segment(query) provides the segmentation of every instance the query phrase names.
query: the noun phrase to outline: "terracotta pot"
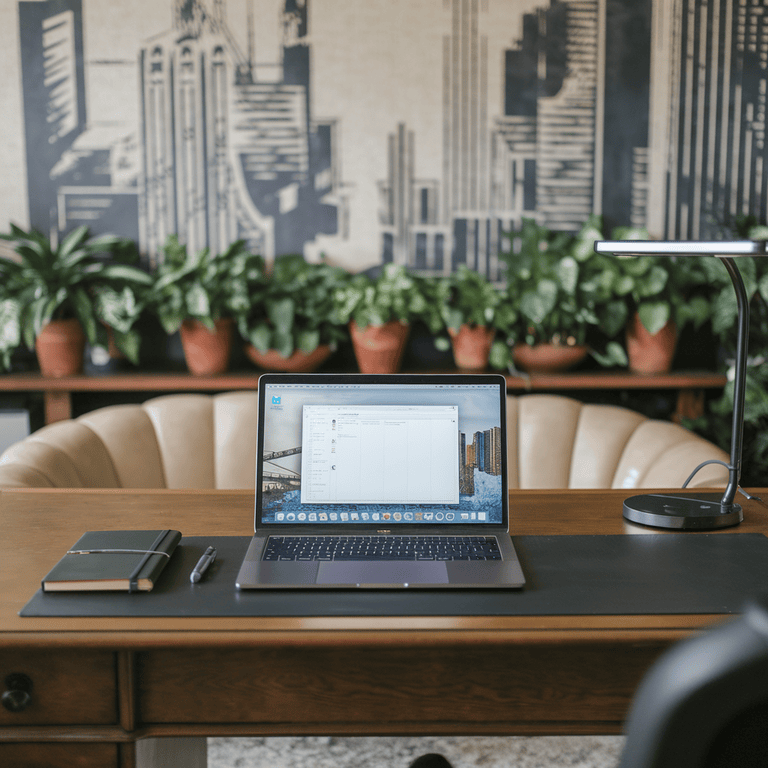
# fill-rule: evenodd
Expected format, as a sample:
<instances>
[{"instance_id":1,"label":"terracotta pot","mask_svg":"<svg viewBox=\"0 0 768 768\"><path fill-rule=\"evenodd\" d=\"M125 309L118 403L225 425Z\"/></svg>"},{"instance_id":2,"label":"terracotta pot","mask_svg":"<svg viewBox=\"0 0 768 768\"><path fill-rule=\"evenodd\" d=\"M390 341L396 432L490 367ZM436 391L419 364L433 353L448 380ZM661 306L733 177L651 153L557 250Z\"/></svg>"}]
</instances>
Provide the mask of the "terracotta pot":
<instances>
[{"instance_id":1,"label":"terracotta pot","mask_svg":"<svg viewBox=\"0 0 768 768\"><path fill-rule=\"evenodd\" d=\"M187 366L192 375L213 375L226 371L229 364L233 327L233 320L229 318L222 318L215 321L215 328L213 332L200 322L195 320L185 320L180 327L180 336Z\"/></svg>"},{"instance_id":2,"label":"terracotta pot","mask_svg":"<svg viewBox=\"0 0 768 768\"><path fill-rule=\"evenodd\" d=\"M35 345L38 361L42 375L49 377L63 377L82 373L84 361L85 335L79 320L74 319L52 321L45 326L37 337Z\"/></svg>"},{"instance_id":3,"label":"terracotta pot","mask_svg":"<svg viewBox=\"0 0 768 768\"><path fill-rule=\"evenodd\" d=\"M454 361L457 367L464 370L481 370L487 367L490 350L495 334L495 329L480 325L472 326L464 324L457 331L449 327L448 331L451 338Z\"/></svg>"},{"instance_id":4,"label":"terracotta pot","mask_svg":"<svg viewBox=\"0 0 768 768\"><path fill-rule=\"evenodd\" d=\"M294 372L309 372L314 371L331 355L332 349L327 345L320 345L312 353L306 353L296 349L289 357L285 357L272 348L266 352L261 352L255 347L249 344L244 347L245 352L249 359L258 366L267 370Z\"/></svg>"},{"instance_id":5,"label":"terracotta pot","mask_svg":"<svg viewBox=\"0 0 768 768\"><path fill-rule=\"evenodd\" d=\"M669 372L675 352L677 341L677 331L675 323L671 321L655 334L651 335L640 320L639 316L636 312L630 320L626 332L626 344L630 370L639 373L653 374Z\"/></svg>"},{"instance_id":6,"label":"terracotta pot","mask_svg":"<svg viewBox=\"0 0 768 768\"><path fill-rule=\"evenodd\" d=\"M353 346L359 369L363 373L393 373L398 372L409 331L409 325L398 321L391 321L381 326L369 326L361 330L353 320L349 326Z\"/></svg>"},{"instance_id":7,"label":"terracotta pot","mask_svg":"<svg viewBox=\"0 0 768 768\"><path fill-rule=\"evenodd\" d=\"M516 365L527 372L542 373L552 373L566 371L579 363L586 357L588 350L587 346L577 345L570 346L545 343L541 343L534 345L518 344L513 347L513 358Z\"/></svg>"}]
</instances>

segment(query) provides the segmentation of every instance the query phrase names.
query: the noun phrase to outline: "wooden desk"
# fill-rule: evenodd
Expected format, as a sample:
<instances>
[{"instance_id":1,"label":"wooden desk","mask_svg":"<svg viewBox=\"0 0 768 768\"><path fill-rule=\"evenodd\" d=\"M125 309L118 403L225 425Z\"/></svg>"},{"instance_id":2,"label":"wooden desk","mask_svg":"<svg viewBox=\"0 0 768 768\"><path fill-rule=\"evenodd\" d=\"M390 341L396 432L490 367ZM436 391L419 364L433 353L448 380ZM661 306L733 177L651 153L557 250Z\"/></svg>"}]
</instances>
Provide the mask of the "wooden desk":
<instances>
[{"instance_id":1,"label":"wooden desk","mask_svg":"<svg viewBox=\"0 0 768 768\"><path fill-rule=\"evenodd\" d=\"M84 530L104 528L178 528L187 536L248 535L252 532L252 492L54 490L1 491L0 495L0 682L10 673L26 673L34 682L31 707L17 714L0 707L0 765L63 765L100 766L168 765L167 749L186 749L185 766L204 766L205 736L317 734L620 734L628 703L643 673L663 649L693 631L721 618L713 615L554 616L227 618L22 618L18 614L49 569ZM627 491L521 491L512 493L512 527L518 535L633 533L621 518L621 503ZM768 532L768 510L757 502L744 502L745 521L735 532Z\"/></svg>"},{"instance_id":2,"label":"wooden desk","mask_svg":"<svg viewBox=\"0 0 768 768\"><path fill-rule=\"evenodd\" d=\"M140 372L98 375L81 375L58 378L44 377L37 373L15 373L0 375L0 392L42 392L46 424L72 417L72 394L76 392L207 392L256 389L260 372L255 370L247 372L234 372L213 376L195 376L185 373L154 373ZM704 411L704 392L708 389L722 389L726 382L725 374L702 371L688 371L665 374L636 374L625 370L603 371L506 376L508 392L624 390L648 390L657 389L678 390L674 420L699 417Z\"/></svg>"}]
</instances>

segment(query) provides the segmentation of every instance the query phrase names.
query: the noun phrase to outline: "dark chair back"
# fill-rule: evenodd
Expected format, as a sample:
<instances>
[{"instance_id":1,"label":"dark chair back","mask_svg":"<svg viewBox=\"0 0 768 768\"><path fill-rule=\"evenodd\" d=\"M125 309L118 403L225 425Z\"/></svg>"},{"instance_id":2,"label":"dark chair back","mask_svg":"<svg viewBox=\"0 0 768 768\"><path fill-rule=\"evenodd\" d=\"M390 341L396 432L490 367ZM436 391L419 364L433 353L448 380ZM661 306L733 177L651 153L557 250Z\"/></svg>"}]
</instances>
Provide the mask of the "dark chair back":
<instances>
[{"instance_id":1,"label":"dark chair back","mask_svg":"<svg viewBox=\"0 0 768 768\"><path fill-rule=\"evenodd\" d=\"M768 765L768 598L749 603L742 616L678 644L663 655L646 675L633 700L626 726L627 738L619 768L749 768Z\"/></svg>"}]
</instances>

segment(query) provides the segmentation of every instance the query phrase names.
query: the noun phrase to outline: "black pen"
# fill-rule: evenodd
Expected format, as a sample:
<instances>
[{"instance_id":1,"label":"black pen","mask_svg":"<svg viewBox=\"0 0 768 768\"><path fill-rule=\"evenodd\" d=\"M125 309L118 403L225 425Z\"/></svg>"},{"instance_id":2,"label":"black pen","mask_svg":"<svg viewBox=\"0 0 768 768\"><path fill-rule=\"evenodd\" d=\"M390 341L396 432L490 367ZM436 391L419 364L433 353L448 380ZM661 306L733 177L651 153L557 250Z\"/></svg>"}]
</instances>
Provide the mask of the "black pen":
<instances>
[{"instance_id":1,"label":"black pen","mask_svg":"<svg viewBox=\"0 0 768 768\"><path fill-rule=\"evenodd\" d=\"M215 560L216 554L216 549L210 545L195 566L190 576L190 581L194 583L198 582L202 577L211 563Z\"/></svg>"}]
</instances>

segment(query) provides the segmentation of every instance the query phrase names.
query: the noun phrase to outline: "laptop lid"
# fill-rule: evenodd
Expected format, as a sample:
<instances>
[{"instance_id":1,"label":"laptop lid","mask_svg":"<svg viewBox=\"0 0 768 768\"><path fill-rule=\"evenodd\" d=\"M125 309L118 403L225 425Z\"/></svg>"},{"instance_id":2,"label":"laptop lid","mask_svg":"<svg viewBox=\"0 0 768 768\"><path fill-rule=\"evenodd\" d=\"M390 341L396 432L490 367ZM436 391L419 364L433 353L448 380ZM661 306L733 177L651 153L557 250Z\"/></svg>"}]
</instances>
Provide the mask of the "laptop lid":
<instances>
[{"instance_id":1,"label":"laptop lid","mask_svg":"<svg viewBox=\"0 0 768 768\"><path fill-rule=\"evenodd\" d=\"M261 533L303 529L330 533L338 529L386 529L407 531L467 527L478 533L508 531L506 416L506 382L503 376L476 374L436 375L270 374L260 376L254 528Z\"/></svg>"}]
</instances>

